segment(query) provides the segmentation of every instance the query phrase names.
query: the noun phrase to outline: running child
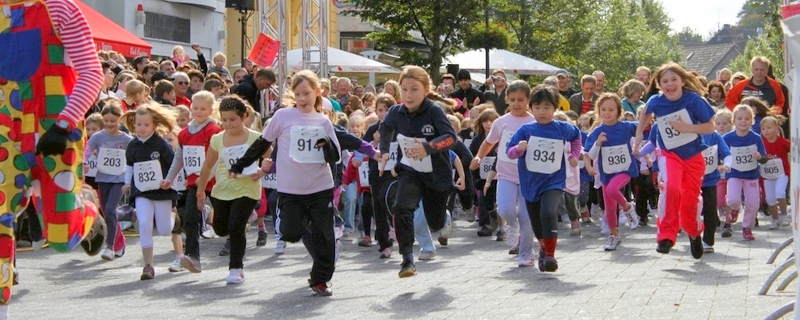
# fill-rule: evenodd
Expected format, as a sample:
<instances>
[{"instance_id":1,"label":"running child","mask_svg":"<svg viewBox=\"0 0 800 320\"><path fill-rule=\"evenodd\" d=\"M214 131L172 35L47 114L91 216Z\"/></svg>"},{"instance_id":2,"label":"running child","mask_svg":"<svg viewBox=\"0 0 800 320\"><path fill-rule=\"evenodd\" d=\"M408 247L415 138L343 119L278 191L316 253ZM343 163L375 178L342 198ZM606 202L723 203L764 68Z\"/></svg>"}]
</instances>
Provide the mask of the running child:
<instances>
[{"instance_id":1,"label":"running child","mask_svg":"<svg viewBox=\"0 0 800 320\"><path fill-rule=\"evenodd\" d=\"M567 166L577 168L581 145L579 129L570 123L552 120L558 104L558 93L554 86L538 85L531 93L530 106L536 121L521 126L508 142L507 156L511 159L518 159L518 171L522 197L524 197L534 232L541 247L538 263L541 272L553 272L559 269L555 254L558 239L558 208L563 200L563 191L566 187ZM563 145L566 140L571 144L569 157L564 158Z\"/></svg>"},{"instance_id":2,"label":"running child","mask_svg":"<svg viewBox=\"0 0 800 320\"><path fill-rule=\"evenodd\" d=\"M761 120L761 133L768 161L764 164L760 165L761 173L764 185L764 191L766 199L772 219L771 230L777 229L781 226L788 226L790 220L787 214L787 205L786 192L790 174L789 154L791 150L791 146L790 141L783 137L781 126L782 120L772 116L767 116Z\"/></svg>"}]
</instances>

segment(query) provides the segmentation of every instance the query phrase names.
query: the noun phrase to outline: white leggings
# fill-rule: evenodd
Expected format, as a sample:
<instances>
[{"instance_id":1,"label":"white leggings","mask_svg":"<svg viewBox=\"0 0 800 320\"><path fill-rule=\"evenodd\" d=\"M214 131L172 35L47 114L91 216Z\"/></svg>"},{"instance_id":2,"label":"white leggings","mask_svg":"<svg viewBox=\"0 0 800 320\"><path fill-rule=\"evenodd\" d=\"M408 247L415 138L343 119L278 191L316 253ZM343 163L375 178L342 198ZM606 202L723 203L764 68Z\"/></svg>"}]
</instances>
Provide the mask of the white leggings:
<instances>
[{"instance_id":1,"label":"white leggings","mask_svg":"<svg viewBox=\"0 0 800 320\"><path fill-rule=\"evenodd\" d=\"M764 179L763 182L766 201L769 206L773 206L777 204L777 200L782 199L786 199L786 190L789 180L789 178L786 174L776 179Z\"/></svg>"},{"instance_id":2,"label":"white leggings","mask_svg":"<svg viewBox=\"0 0 800 320\"><path fill-rule=\"evenodd\" d=\"M142 248L153 248L153 223L155 218L156 227L159 234L165 236L170 234L174 227L174 221L172 217L172 200L153 200L142 197L135 197L135 204L136 214L139 227L139 234L140 244Z\"/></svg>"}]
</instances>

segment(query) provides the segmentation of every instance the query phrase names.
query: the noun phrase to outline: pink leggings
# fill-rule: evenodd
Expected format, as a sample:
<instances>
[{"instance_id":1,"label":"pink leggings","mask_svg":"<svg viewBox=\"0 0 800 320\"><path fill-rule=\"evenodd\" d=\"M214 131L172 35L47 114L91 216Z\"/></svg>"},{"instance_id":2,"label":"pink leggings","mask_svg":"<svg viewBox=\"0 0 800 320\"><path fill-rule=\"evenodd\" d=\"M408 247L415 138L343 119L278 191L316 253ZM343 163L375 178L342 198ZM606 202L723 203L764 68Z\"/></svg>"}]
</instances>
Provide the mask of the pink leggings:
<instances>
[{"instance_id":1,"label":"pink leggings","mask_svg":"<svg viewBox=\"0 0 800 320\"><path fill-rule=\"evenodd\" d=\"M619 173L610 180L608 184L603 185L603 198L605 206L604 213L605 211L605 218L609 228L616 228L618 223L617 218L617 211L618 207L623 207L626 202L627 202L621 191L630 181L630 176L626 173Z\"/></svg>"},{"instance_id":2,"label":"pink leggings","mask_svg":"<svg viewBox=\"0 0 800 320\"><path fill-rule=\"evenodd\" d=\"M731 210L732 211L739 211L741 208L741 204L742 194L744 193L745 208L742 223L742 228L754 228L756 216L760 203L760 191L758 179L750 180L735 178L729 178L727 182L727 203Z\"/></svg>"}]
</instances>

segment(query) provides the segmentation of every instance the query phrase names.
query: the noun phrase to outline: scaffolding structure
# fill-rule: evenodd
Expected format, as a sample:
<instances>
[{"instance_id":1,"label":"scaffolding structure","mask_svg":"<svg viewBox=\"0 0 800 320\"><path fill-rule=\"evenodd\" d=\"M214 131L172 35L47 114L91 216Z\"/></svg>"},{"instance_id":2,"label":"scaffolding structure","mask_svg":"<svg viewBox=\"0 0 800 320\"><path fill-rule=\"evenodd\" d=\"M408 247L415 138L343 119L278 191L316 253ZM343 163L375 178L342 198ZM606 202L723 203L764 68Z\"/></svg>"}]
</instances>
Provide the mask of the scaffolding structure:
<instances>
[{"instance_id":1,"label":"scaffolding structure","mask_svg":"<svg viewBox=\"0 0 800 320\"><path fill-rule=\"evenodd\" d=\"M301 14L302 30L300 39L303 55L301 68L312 70L322 78L327 78L329 70L327 61L329 8L327 0L300 0L302 4ZM280 41L279 53L273 66L278 82L279 90L282 94L285 89L285 79L288 74L287 56L289 37L288 30L288 23L289 5L299 0L260 0L259 6L260 26L261 31L272 38Z\"/></svg>"}]
</instances>

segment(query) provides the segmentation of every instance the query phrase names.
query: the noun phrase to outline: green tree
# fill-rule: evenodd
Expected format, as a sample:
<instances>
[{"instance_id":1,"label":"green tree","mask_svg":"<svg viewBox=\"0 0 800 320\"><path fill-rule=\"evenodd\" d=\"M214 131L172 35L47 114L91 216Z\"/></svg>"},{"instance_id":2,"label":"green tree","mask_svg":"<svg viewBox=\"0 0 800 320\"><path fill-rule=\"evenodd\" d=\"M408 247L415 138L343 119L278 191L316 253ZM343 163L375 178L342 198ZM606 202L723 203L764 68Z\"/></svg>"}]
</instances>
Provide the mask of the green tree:
<instances>
[{"instance_id":1,"label":"green tree","mask_svg":"<svg viewBox=\"0 0 800 320\"><path fill-rule=\"evenodd\" d=\"M476 23L482 17L480 9L485 5L483 0L461 0L457 3L441 0L350 0L355 9L345 11L344 14L358 17L363 20L385 26L388 32L371 32L366 38L376 41L380 45L387 45L410 39L409 31L417 31L431 52L429 56L416 50L404 51L399 59L406 64L416 64L427 68L433 79L439 79L439 69L445 56L455 52L462 45L462 39L471 23Z\"/></svg>"},{"instance_id":2,"label":"green tree","mask_svg":"<svg viewBox=\"0 0 800 320\"><path fill-rule=\"evenodd\" d=\"M760 27L764 27L771 22L771 18L769 14L772 10L769 8L779 5L783 1L779 0L746 0L737 16L738 20L737 27L749 29L756 29Z\"/></svg>"},{"instance_id":3,"label":"green tree","mask_svg":"<svg viewBox=\"0 0 800 320\"><path fill-rule=\"evenodd\" d=\"M770 60L776 80L783 82L784 74L783 70L784 62L783 33L780 25L781 21L780 7L782 3L780 0L748 0L748 4L752 6L763 7L762 14L765 22L763 35L760 37L749 39L742 54L729 63L728 68L734 72L741 71L749 75L750 65L751 59L755 56L765 56Z\"/></svg>"},{"instance_id":4,"label":"green tree","mask_svg":"<svg viewBox=\"0 0 800 320\"><path fill-rule=\"evenodd\" d=\"M686 43L702 43L703 41L702 36L693 29L687 26L675 35L678 37L679 42Z\"/></svg>"}]
</instances>

